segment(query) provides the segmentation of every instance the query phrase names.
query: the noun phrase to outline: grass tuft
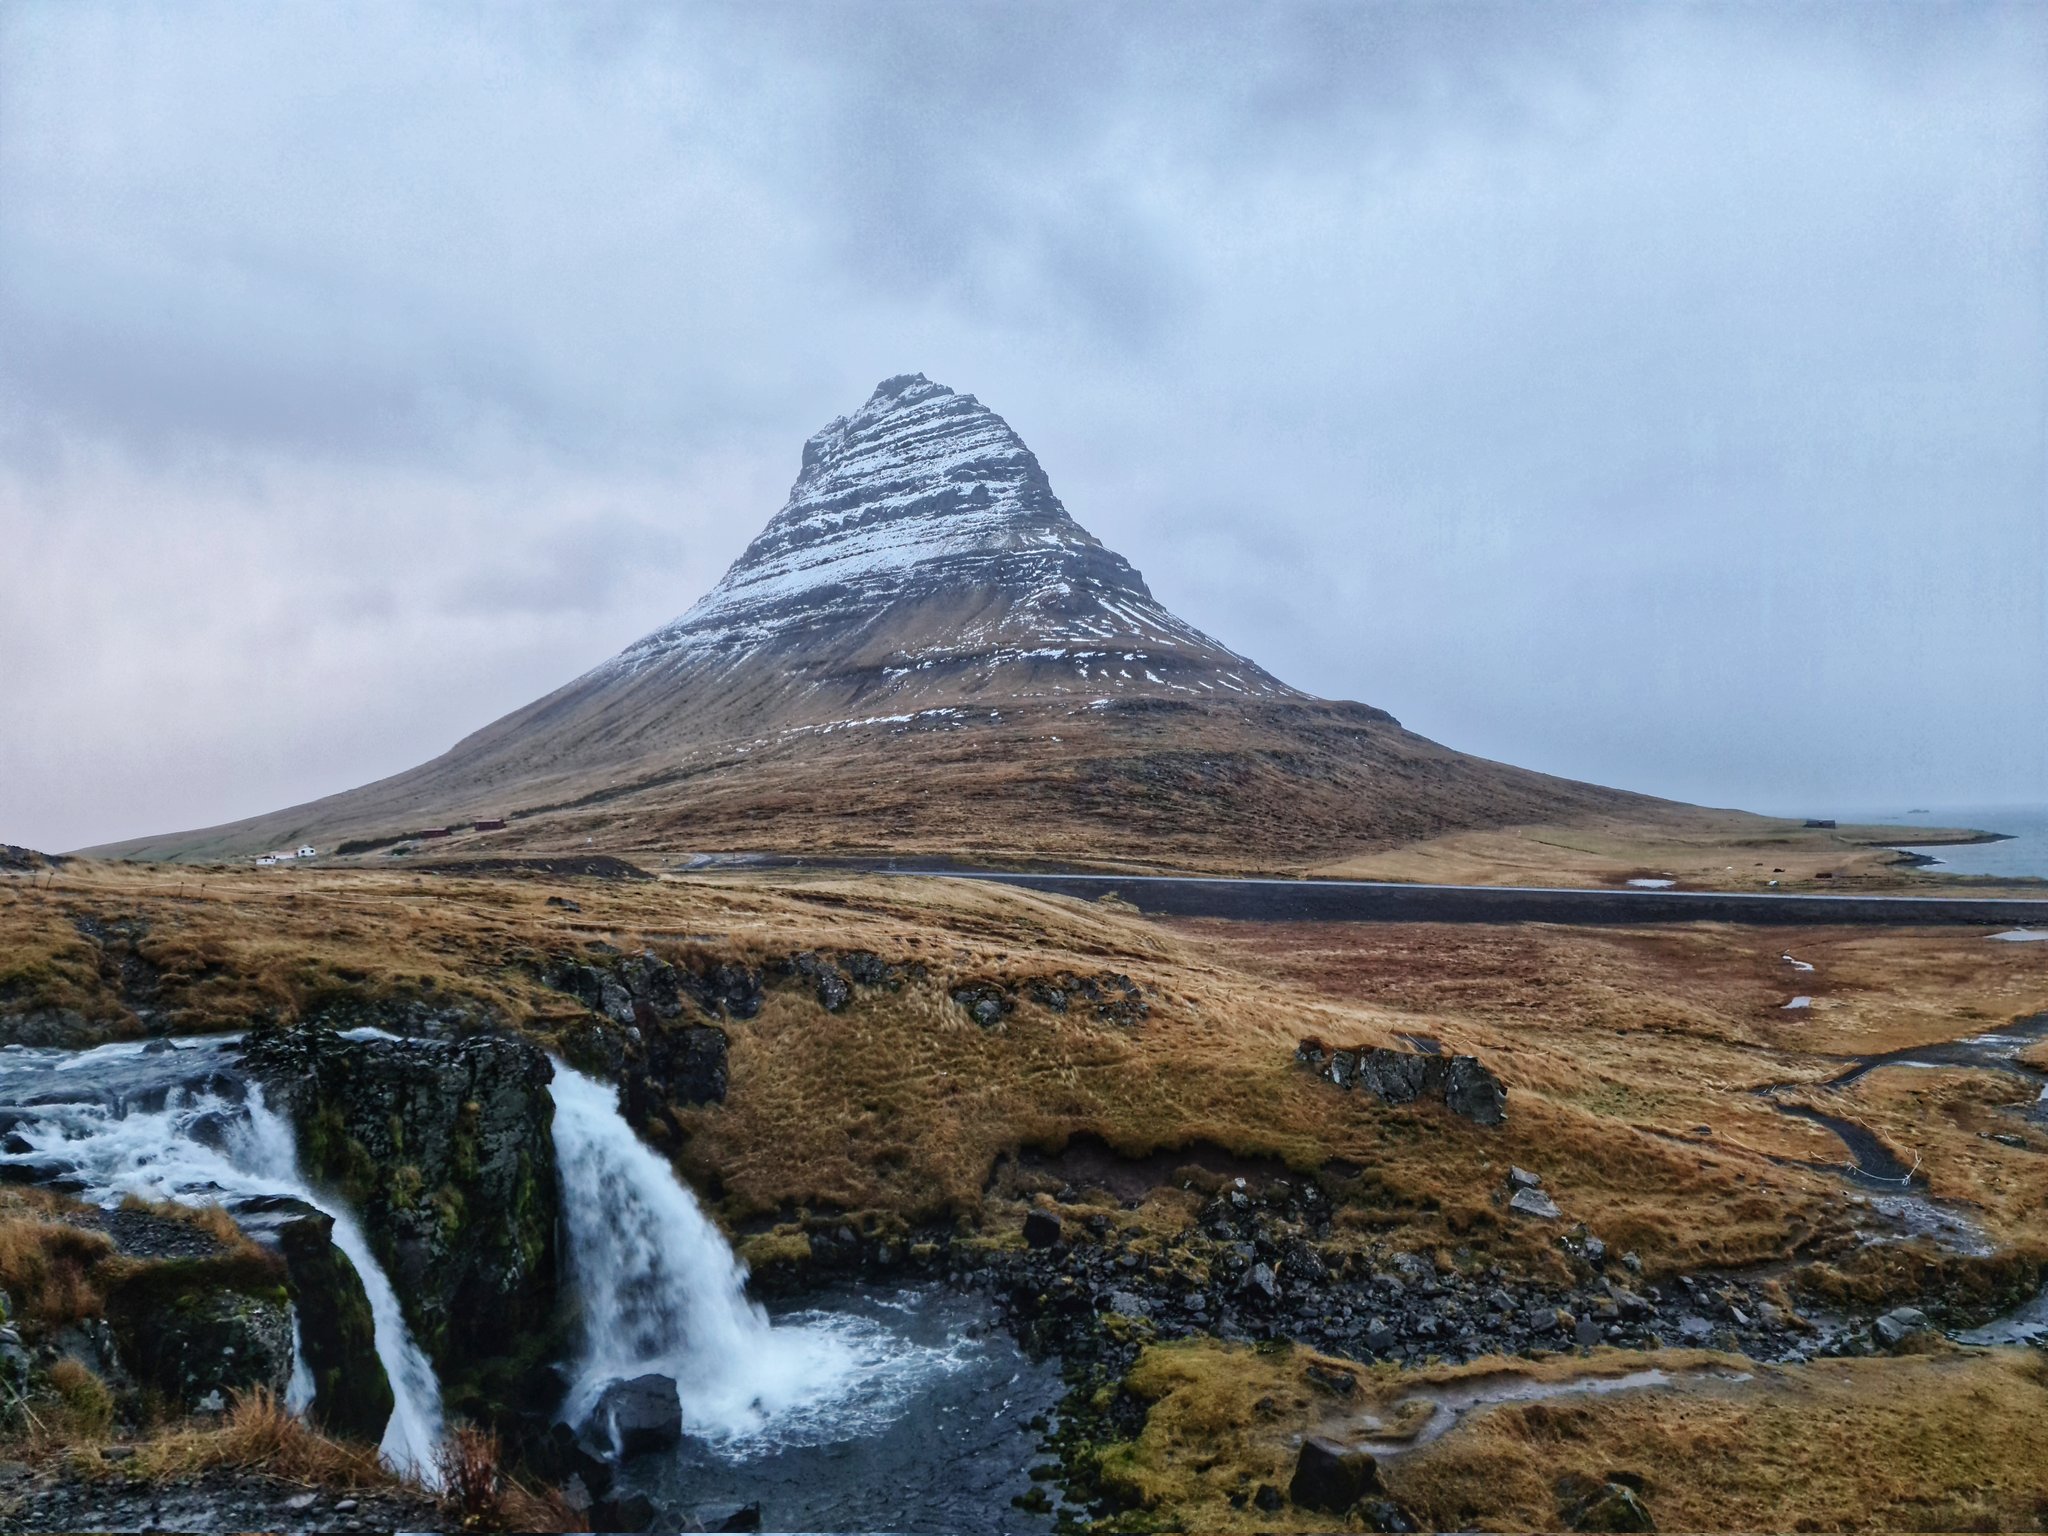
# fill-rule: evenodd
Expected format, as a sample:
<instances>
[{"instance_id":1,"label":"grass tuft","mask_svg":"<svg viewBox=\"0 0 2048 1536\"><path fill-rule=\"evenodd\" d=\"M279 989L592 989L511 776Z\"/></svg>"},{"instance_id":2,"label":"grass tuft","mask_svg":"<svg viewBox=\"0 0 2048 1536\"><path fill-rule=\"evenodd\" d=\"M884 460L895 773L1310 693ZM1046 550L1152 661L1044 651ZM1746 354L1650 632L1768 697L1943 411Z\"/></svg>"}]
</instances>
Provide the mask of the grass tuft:
<instances>
[{"instance_id":1,"label":"grass tuft","mask_svg":"<svg viewBox=\"0 0 2048 1536\"><path fill-rule=\"evenodd\" d=\"M580 1531L588 1528L580 1517L553 1491L535 1492L511 1476L504 1467L501 1446L495 1434L471 1425L457 1425L444 1443L439 1454L439 1468L444 1488L444 1508L460 1530L478 1532L531 1531Z\"/></svg>"}]
</instances>

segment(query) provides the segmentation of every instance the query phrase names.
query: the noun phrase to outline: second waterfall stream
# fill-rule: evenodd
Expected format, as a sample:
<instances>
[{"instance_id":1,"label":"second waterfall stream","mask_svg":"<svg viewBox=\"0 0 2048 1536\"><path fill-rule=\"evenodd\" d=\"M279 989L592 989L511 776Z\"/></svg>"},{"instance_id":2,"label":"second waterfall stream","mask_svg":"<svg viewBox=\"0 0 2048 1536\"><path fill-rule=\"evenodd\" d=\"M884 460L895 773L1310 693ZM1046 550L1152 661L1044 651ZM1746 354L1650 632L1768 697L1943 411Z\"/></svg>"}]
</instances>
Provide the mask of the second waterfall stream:
<instances>
[{"instance_id":1,"label":"second waterfall stream","mask_svg":"<svg viewBox=\"0 0 2048 1536\"><path fill-rule=\"evenodd\" d=\"M864 1318L811 1312L774 1323L745 1293L745 1272L725 1239L663 1157L641 1142L619 1112L616 1090L556 1061L551 1088L567 1250L581 1310L582 1340L564 1416L581 1423L609 1383L655 1371L676 1380L686 1433L741 1453L760 1443L814 1443L855 1436L894 1416L920 1380L955 1367L950 1352L913 1344Z\"/></svg>"}]
</instances>

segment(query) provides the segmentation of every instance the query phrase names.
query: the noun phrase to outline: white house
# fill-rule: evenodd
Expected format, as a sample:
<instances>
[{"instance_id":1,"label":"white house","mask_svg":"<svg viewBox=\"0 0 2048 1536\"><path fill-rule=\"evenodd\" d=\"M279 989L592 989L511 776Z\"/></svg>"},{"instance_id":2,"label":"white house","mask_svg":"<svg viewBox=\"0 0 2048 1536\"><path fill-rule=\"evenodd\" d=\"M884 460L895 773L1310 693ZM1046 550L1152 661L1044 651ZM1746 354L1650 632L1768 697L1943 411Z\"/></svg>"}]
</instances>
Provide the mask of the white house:
<instances>
[{"instance_id":1,"label":"white house","mask_svg":"<svg viewBox=\"0 0 2048 1536\"><path fill-rule=\"evenodd\" d=\"M316 857L317 851L313 845L305 844L297 848L295 856L302 859Z\"/></svg>"}]
</instances>

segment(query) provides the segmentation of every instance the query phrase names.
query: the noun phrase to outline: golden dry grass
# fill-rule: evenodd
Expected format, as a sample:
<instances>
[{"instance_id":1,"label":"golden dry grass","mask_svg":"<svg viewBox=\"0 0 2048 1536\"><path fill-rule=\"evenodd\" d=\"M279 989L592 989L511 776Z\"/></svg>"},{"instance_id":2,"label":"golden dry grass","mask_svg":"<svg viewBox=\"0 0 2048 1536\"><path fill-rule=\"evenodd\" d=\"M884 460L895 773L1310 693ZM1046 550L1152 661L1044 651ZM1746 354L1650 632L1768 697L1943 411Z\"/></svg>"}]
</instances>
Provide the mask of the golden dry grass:
<instances>
[{"instance_id":1,"label":"golden dry grass","mask_svg":"<svg viewBox=\"0 0 2048 1536\"><path fill-rule=\"evenodd\" d=\"M1688 807L1671 807L1654 816L1589 814L1564 822L1458 830L1395 847L1378 849L1317 862L1309 872L1321 877L1462 884L1618 887L1633 878L1672 878L1680 889L1803 892L1901 891L2039 894L2040 882L1984 880L1917 866L1881 838L1927 846L1969 840L1973 830L1863 826L1808 828L1797 821Z\"/></svg>"},{"instance_id":2,"label":"golden dry grass","mask_svg":"<svg viewBox=\"0 0 2048 1536\"><path fill-rule=\"evenodd\" d=\"M402 1482L379 1458L375 1448L330 1439L290 1412L274 1395L261 1389L235 1396L224 1419L216 1426L186 1425L139 1444L133 1460L120 1464L124 1473L162 1483L216 1469L258 1471L279 1479L330 1488L390 1488Z\"/></svg>"},{"instance_id":3,"label":"golden dry grass","mask_svg":"<svg viewBox=\"0 0 2048 1536\"><path fill-rule=\"evenodd\" d=\"M49 1371L50 1390L55 1400L53 1418L40 1426L45 1434L69 1446L94 1443L105 1439L112 1430L115 1413L114 1397L107 1385L96 1372L78 1357L67 1355L54 1362Z\"/></svg>"},{"instance_id":4,"label":"golden dry grass","mask_svg":"<svg viewBox=\"0 0 2048 1536\"><path fill-rule=\"evenodd\" d=\"M44 889L0 883L0 937L70 928L80 916L140 916L179 1027L220 1028L351 998L407 997L479 1009L551 1041L584 1010L536 980L543 961L593 946L757 964L805 949L869 949L924 976L896 990L863 989L845 1013L826 1014L801 986L775 987L755 1019L729 1022L731 1089L726 1104L677 1111L684 1140L667 1148L729 1220L803 1206L869 1211L892 1221L982 1212L982 1189L998 1154L1090 1133L1131 1154L1207 1142L1309 1168L1338 1157L1367 1169L1364 1216L1408 1246L1479 1244L1541 1260L1545 1236L1504 1222L1495 1194L1509 1161L1544 1171L1565 1212L1659 1269L1776 1258L1850 1220L1838 1180L1800 1164L1839 1162L1840 1145L1818 1127L1778 1114L1751 1090L1776 1081L1815 1085L1841 1068L1840 1056L1958 1037L2048 1007L2048 955L1955 930L1759 930L1707 924L1636 932L1523 925L1153 923L1126 908L977 883L854 876L728 874L632 883L301 870L282 875L75 863ZM1978 1134L2011 1123L2027 1084L1988 1072L1903 1087L1894 1071L1857 1085L1854 1104L1904 1154L1922 1153L1938 1194L1972 1204L1992 1237L2010 1245L2048 1240L2048 1159ZM1485 1132L1424 1106L1395 1111L1324 1085L1291 1063L1300 1038L1395 1045L1402 1034L1427 1034L1485 1060L1510 1086L1509 1125ZM1124 973L1145 989L1150 1014L1133 1028L1023 1000L998 1030L977 1028L949 994L969 981L1021 982L1060 971ZM1796 990L1817 999L1804 1013L1780 1006ZM1780 956L1788 949L1816 970L1796 973ZM571 894L580 912L545 904Z\"/></svg>"},{"instance_id":5,"label":"golden dry grass","mask_svg":"<svg viewBox=\"0 0 2048 1536\"><path fill-rule=\"evenodd\" d=\"M1436 1526L1505 1530L1555 1528L1560 1513L1559 1484L1569 1477L1598 1482L1619 1471L1635 1474L1662 1530L2039 1530L2048 1516L2048 1377L2040 1356L2022 1350L1754 1368L1751 1382L1696 1380L1677 1390L1551 1400L1478 1412L1441 1441L1398 1460L1388 1469L1388 1485Z\"/></svg>"},{"instance_id":6,"label":"golden dry grass","mask_svg":"<svg viewBox=\"0 0 2048 1536\"><path fill-rule=\"evenodd\" d=\"M1662 1530L2039 1530L2048 1514L2048 1362L2026 1351L1964 1352L1771 1368L1690 1351L1598 1352L1588 1360L1486 1361L1438 1370L1365 1369L1288 1347L1254 1349L1201 1340L1147 1348L1126 1385L1149 1405L1143 1433L1103 1454L1106 1484L1167 1528L1225 1531L1329 1529L1332 1517L1289 1507L1271 1515L1243 1502L1262 1482L1285 1491L1302 1437L1314 1433L1349 1442L1382 1440L1417 1420L1416 1395L1480 1377L1498 1385L1664 1370L1669 1387L1475 1407L1438 1441L1380 1460L1382 1484L1431 1529L1559 1530L1573 1491L1618 1476L1637 1482Z\"/></svg>"},{"instance_id":7,"label":"golden dry grass","mask_svg":"<svg viewBox=\"0 0 2048 1536\"><path fill-rule=\"evenodd\" d=\"M1537 1272L1556 1267L1555 1229L1510 1221L1498 1198L1510 1162L1539 1169L1565 1212L1659 1272L1775 1259L1850 1231L1856 1215L1824 1165L1842 1154L1824 1131L1778 1114L1753 1090L1784 1081L1813 1096L1850 1056L1966 1036L2048 1007L2048 953L1959 931L1759 930L1710 925L1635 931L1526 926L1154 923L1127 908L968 882L747 873L628 883L322 871L206 873L79 863L38 889L0 881L0 942L60 955L83 917L134 917L176 1028L224 1028L355 999L412 998L477 1010L552 1043L588 1015L536 979L546 959L649 948L684 963L765 963L804 950L870 949L906 970L900 989L861 988L845 1012L827 1014L801 984L772 985L757 1017L731 1022L728 1102L675 1111L669 1152L730 1225L766 1213L837 1208L896 1224L947 1216L1011 1241L1019 1206L983 1188L999 1155L1091 1134L1133 1155L1205 1142L1311 1169L1339 1157L1363 1170L1339 1237L1437 1251L1471 1245ZM2003 1357L1953 1356L1760 1372L1754 1384L1494 1408L1389 1467L1389 1484L1432 1521L1540 1528L1559 1519L1558 1478L1640 1468L1665 1529L1816 1522L1818 1528L2039 1522L2040 1372ZM1103 1469L1131 1495L1202 1529L1283 1528L1289 1520L1231 1506L1246 1477L1284 1482L1295 1434L1423 1380L1364 1372L1356 1402L1340 1405L1302 1373L1304 1355L1210 1346L1148 1351L1134 1384L1155 1401L1146 1437ZM1877 1072L1831 1097L1925 1167L1934 1194L1963 1208L2005 1249L2048 1247L2048 1157L2018 1115L2032 1085L1990 1071ZM1333 1088L1292 1064L1294 1044L1309 1034L1340 1044L1394 1044L1418 1034L1479 1056L1509 1084L1509 1124L1487 1132L1425 1105L1396 1110ZM184 1430L156 1443L156 1468L280 1464L326 1480L385 1475L256 1406L219 1430ZM55 1274L50 1197L0 1190L0 1284L55 1319L91 1302ZM1128 974L1149 1008L1135 1026L1038 1006L1023 984L1059 972ZM1020 1001L997 1030L976 1027L950 992L977 981L1009 986ZM54 983L119 1021L89 944ZM1120 1219L1166 1230L1188 1219L1189 1198L1170 1190ZM1804 1424L1845 1448L1831 1465ZM1847 1275L1871 1300L1890 1281ZM1910 1269L1912 1249L1866 1249ZM1794 991L1816 998L1810 1011L1782 1009Z\"/></svg>"},{"instance_id":8,"label":"golden dry grass","mask_svg":"<svg viewBox=\"0 0 2048 1536\"><path fill-rule=\"evenodd\" d=\"M106 1304L98 1272L114 1255L114 1246L106 1236L60 1219L67 1203L38 1189L0 1188L0 1289L8 1296L15 1317L37 1328L54 1328L102 1314Z\"/></svg>"},{"instance_id":9,"label":"golden dry grass","mask_svg":"<svg viewBox=\"0 0 2048 1536\"><path fill-rule=\"evenodd\" d=\"M438 1465L444 1488L443 1505L459 1530L472 1532L579 1531L588 1529L585 1519L552 1490L536 1491L512 1476L503 1465L502 1449L496 1435L469 1425L456 1425L443 1445Z\"/></svg>"}]
</instances>

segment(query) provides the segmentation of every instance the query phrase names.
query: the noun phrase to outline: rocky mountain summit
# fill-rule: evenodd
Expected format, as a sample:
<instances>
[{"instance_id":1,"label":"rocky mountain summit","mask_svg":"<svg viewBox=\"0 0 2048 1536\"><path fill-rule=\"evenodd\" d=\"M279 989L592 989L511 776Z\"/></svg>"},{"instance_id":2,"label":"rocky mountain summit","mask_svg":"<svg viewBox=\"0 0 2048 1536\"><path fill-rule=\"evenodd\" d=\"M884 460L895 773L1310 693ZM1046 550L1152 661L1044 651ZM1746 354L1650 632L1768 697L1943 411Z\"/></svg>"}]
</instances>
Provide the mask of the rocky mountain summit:
<instances>
[{"instance_id":1,"label":"rocky mountain summit","mask_svg":"<svg viewBox=\"0 0 2048 1536\"><path fill-rule=\"evenodd\" d=\"M1293 691L1169 612L1155 600L1137 569L1072 520L1035 456L1002 418L973 398L912 373L883 381L857 412L832 422L808 441L790 498L717 585L682 617L638 642L599 671L607 678L707 662L725 666L777 652L809 687L857 688L865 696L892 700L995 690L1004 698L1145 693L1290 695Z\"/></svg>"},{"instance_id":2,"label":"rocky mountain summit","mask_svg":"<svg viewBox=\"0 0 2048 1536\"><path fill-rule=\"evenodd\" d=\"M883 381L860 407L809 438L789 498L721 580L681 616L544 698L474 733L437 760L358 790L229 826L98 849L127 857L211 858L303 843L381 858L421 832L461 834L460 851L591 849L932 853L1275 870L1458 830L1607 814L1653 815L1662 804L1466 757L1405 731L1385 710L1303 695L1166 609L1130 563L1071 517L1037 458L1004 420L974 397L909 373Z\"/></svg>"}]
</instances>

